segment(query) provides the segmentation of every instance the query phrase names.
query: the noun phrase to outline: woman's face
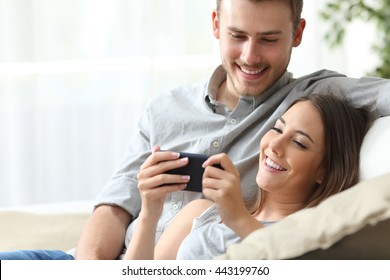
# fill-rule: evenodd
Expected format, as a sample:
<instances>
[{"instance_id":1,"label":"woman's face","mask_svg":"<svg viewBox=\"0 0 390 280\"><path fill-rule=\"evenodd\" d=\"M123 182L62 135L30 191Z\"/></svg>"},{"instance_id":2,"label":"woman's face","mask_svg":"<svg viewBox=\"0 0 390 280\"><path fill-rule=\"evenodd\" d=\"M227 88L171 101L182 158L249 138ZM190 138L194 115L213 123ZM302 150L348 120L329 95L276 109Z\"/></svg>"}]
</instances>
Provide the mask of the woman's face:
<instances>
[{"instance_id":1,"label":"woman's face","mask_svg":"<svg viewBox=\"0 0 390 280\"><path fill-rule=\"evenodd\" d=\"M323 168L321 165L324 154L324 129L320 114L310 101L303 101L294 105L278 120L273 128L265 134L260 143L260 151L259 170L256 179L258 186L266 192L276 194L289 199L294 197L303 200L308 198L312 191L314 185L321 182L323 174Z\"/></svg>"}]
</instances>

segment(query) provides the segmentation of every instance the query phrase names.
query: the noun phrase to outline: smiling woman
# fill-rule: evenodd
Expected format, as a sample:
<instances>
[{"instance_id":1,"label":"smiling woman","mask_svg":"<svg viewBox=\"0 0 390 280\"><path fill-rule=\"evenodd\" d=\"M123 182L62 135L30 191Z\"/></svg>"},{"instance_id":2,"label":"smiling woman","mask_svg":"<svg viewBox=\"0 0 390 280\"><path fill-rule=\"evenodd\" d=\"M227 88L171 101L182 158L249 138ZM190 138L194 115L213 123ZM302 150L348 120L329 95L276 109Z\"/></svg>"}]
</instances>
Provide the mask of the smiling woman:
<instances>
[{"instance_id":1,"label":"smiling woman","mask_svg":"<svg viewBox=\"0 0 390 280\"><path fill-rule=\"evenodd\" d=\"M320 112L313 106L312 101L302 101L293 106L278 120L273 128L262 138L260 146L261 153L259 170L256 177L256 181L264 194L264 201L267 200L268 193L271 198L273 193L278 193L279 196L298 197L294 203L298 203L295 207L304 207L308 202L313 193L313 186L319 186L324 176L324 170L323 161L325 149L325 132L322 118ZM291 210L296 211L296 209L289 209L287 213L272 213L273 217L261 217L262 220L278 220L290 213Z\"/></svg>"}]
</instances>

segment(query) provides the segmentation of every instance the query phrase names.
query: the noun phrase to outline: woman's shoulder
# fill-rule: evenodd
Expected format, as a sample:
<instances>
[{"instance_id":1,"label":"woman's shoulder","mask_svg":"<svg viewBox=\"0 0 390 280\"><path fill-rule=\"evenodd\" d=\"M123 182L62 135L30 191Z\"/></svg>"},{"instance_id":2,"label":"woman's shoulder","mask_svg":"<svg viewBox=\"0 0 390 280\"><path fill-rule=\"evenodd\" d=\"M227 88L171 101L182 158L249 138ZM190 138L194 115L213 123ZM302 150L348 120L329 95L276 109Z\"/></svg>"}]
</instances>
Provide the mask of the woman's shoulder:
<instances>
[{"instance_id":1,"label":"woman's shoulder","mask_svg":"<svg viewBox=\"0 0 390 280\"><path fill-rule=\"evenodd\" d=\"M210 216L210 211L213 212L212 209L213 209L215 205L212 201L205 199L196 199L191 201L181 210L177 216L181 219L190 220L192 221L201 218L202 220L205 219L205 216Z\"/></svg>"},{"instance_id":2,"label":"woman's shoulder","mask_svg":"<svg viewBox=\"0 0 390 280\"><path fill-rule=\"evenodd\" d=\"M174 217L173 221L176 223L180 223L181 224L185 223L192 224L193 220L198 218L205 213L207 209L208 209L214 204L212 201L205 199L196 199L191 201L180 210L178 214Z\"/></svg>"},{"instance_id":3,"label":"woman's shoulder","mask_svg":"<svg viewBox=\"0 0 390 280\"><path fill-rule=\"evenodd\" d=\"M193 200L186 205L185 208L189 209L194 210L202 209L205 210L210 207L213 203L212 201L205 199L197 199Z\"/></svg>"}]
</instances>

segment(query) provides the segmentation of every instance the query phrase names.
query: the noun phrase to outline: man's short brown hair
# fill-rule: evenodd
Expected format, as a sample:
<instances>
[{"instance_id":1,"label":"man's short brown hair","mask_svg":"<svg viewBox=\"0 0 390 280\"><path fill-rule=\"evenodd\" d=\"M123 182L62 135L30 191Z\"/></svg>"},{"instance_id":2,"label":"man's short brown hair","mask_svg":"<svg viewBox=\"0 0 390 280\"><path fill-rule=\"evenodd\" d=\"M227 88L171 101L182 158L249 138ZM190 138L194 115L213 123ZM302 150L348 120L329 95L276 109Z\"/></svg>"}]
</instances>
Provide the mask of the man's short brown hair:
<instances>
[{"instance_id":1,"label":"man's short brown hair","mask_svg":"<svg viewBox=\"0 0 390 280\"><path fill-rule=\"evenodd\" d=\"M301 17L301 15L303 7L303 0L241 0L244 1L248 1L256 3L266 1L278 1L287 3L290 7L292 12L292 18L294 26L294 29L299 25ZM221 11L221 2L224 0L218 0L216 1L217 7L217 11L219 15Z\"/></svg>"}]
</instances>

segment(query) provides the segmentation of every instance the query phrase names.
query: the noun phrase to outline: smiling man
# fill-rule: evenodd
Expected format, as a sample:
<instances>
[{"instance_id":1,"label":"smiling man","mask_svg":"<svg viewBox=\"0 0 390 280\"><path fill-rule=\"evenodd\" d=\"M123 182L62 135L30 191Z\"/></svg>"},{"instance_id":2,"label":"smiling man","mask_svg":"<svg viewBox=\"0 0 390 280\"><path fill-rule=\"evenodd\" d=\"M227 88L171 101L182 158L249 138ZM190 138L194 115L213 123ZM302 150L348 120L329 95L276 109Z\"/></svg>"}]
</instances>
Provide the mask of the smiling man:
<instances>
[{"instance_id":1,"label":"smiling man","mask_svg":"<svg viewBox=\"0 0 390 280\"><path fill-rule=\"evenodd\" d=\"M218 92L217 100L224 102L233 110L237 104L239 97L244 95L255 96L260 95L277 82L285 72L290 60L292 48L300 45L305 25L305 20L292 14L291 6L288 1L219 1L219 7L213 14L213 34L220 42L222 64L227 74L227 79ZM300 13L302 7L298 5L294 10Z\"/></svg>"}]
</instances>

